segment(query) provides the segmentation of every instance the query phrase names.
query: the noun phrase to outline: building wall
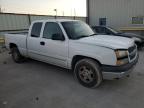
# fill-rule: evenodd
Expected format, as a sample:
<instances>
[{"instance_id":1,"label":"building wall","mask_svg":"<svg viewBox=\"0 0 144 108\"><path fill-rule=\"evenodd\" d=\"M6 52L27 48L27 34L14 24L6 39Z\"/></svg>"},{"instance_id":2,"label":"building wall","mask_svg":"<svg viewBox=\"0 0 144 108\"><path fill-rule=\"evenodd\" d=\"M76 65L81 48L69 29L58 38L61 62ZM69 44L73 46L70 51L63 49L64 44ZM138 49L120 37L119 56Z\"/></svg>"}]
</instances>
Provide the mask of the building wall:
<instances>
[{"instance_id":1,"label":"building wall","mask_svg":"<svg viewBox=\"0 0 144 108\"><path fill-rule=\"evenodd\" d=\"M117 28L126 27L133 27L131 26L138 27L143 26L144 28L144 24L132 24L132 17L143 16L144 18L144 0L88 0L89 4L89 8L88 12L89 22L90 25L99 25L99 18L106 18L107 20L107 25L110 26Z\"/></svg>"},{"instance_id":2,"label":"building wall","mask_svg":"<svg viewBox=\"0 0 144 108\"><path fill-rule=\"evenodd\" d=\"M27 29L29 27L28 18L26 15L21 15L7 14L0 14L0 31L9 30L14 30Z\"/></svg>"},{"instance_id":3,"label":"building wall","mask_svg":"<svg viewBox=\"0 0 144 108\"><path fill-rule=\"evenodd\" d=\"M4 35L3 34L10 32L14 32L23 31L27 30L29 27L31 22L35 20L49 19L53 19L56 17L54 16L38 15L31 15L21 14L5 13L0 13L0 37ZM57 16L58 20L59 18L62 19L72 19L81 20L85 22L86 22L86 17L79 17L63 16Z\"/></svg>"}]
</instances>

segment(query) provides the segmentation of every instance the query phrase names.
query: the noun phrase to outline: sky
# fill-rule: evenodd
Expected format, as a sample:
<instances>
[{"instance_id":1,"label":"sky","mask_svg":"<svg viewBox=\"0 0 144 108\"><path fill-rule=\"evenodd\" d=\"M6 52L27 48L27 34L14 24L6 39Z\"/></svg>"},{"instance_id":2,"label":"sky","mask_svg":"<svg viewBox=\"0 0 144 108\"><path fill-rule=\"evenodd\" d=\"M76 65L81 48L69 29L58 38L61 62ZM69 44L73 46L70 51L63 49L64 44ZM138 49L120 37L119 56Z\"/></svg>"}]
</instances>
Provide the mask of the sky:
<instances>
[{"instance_id":1,"label":"sky","mask_svg":"<svg viewBox=\"0 0 144 108\"><path fill-rule=\"evenodd\" d=\"M64 16L62 15L69 16L75 16L73 15L80 16L86 16L86 0L0 0L0 4L3 12L16 13L32 14L49 15L56 15L56 11L53 10L56 9L57 9L57 15Z\"/></svg>"}]
</instances>

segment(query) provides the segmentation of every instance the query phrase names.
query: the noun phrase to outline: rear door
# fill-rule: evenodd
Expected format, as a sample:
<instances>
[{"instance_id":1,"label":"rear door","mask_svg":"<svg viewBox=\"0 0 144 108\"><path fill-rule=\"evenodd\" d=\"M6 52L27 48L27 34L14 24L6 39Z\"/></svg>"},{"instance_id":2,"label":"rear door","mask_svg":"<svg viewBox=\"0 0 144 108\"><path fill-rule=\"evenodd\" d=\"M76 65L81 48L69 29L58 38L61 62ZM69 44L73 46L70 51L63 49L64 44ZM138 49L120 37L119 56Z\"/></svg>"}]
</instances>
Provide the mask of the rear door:
<instances>
[{"instance_id":1,"label":"rear door","mask_svg":"<svg viewBox=\"0 0 144 108\"><path fill-rule=\"evenodd\" d=\"M40 39L41 31L43 23L41 22L37 22L33 24L31 28L30 27L31 32L29 32L29 35L27 40L27 44L28 54L31 58L40 59Z\"/></svg>"}]
</instances>

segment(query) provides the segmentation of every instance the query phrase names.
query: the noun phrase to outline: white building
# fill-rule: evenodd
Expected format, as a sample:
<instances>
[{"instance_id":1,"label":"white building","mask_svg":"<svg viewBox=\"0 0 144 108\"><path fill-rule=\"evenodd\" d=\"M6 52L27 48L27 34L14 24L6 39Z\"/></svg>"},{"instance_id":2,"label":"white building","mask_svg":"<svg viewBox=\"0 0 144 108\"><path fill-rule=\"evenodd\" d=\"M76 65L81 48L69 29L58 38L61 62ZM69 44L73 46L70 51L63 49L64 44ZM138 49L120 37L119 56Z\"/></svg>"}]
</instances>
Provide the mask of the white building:
<instances>
[{"instance_id":1,"label":"white building","mask_svg":"<svg viewBox=\"0 0 144 108\"><path fill-rule=\"evenodd\" d=\"M111 26L117 28L121 28L129 30L144 30L144 0L87 0L87 15L89 24L93 26L94 25L104 25Z\"/></svg>"}]
</instances>

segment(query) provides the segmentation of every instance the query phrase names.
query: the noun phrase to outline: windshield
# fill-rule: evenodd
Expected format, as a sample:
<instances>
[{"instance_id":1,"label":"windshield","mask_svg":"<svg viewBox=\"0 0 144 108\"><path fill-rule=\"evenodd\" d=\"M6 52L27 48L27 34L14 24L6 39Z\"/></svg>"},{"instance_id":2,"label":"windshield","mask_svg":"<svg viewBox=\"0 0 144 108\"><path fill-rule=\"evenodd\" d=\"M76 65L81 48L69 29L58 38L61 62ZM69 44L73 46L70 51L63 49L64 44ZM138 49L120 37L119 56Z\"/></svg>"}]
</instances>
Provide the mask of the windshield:
<instances>
[{"instance_id":1,"label":"windshield","mask_svg":"<svg viewBox=\"0 0 144 108\"><path fill-rule=\"evenodd\" d=\"M62 22L62 24L67 34L70 39L78 39L91 36L94 35L95 35L95 34L91 28L85 23L80 21L69 21L67 22Z\"/></svg>"}]
</instances>

